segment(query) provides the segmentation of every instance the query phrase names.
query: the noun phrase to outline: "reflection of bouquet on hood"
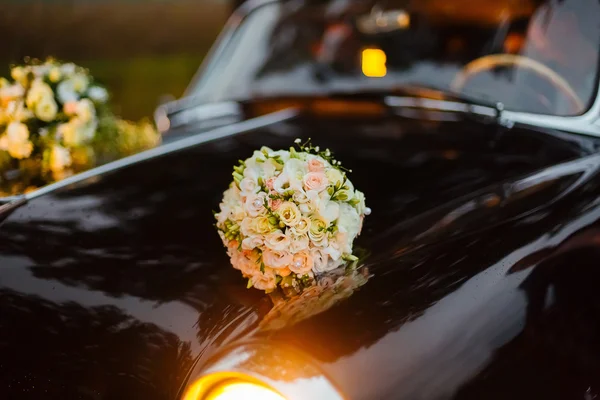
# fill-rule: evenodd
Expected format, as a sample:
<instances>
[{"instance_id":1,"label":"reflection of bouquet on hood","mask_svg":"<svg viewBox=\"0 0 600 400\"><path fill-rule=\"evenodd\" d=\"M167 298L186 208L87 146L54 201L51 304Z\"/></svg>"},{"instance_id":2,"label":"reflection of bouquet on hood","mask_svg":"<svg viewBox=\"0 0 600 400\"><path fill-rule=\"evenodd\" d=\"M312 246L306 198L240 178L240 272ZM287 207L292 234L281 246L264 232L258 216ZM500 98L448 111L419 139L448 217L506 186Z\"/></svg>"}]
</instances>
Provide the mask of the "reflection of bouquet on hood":
<instances>
[{"instance_id":1,"label":"reflection of bouquet on hood","mask_svg":"<svg viewBox=\"0 0 600 400\"><path fill-rule=\"evenodd\" d=\"M135 124L123 121L113 115L108 104L109 96L107 90L92 79L87 70L70 63L65 64L52 60L41 63L30 63L10 69L13 82L0 77L0 192L17 192L25 190L29 186L41 185L104 162L155 146L161 138L149 122ZM10 171L19 171L19 178L10 183Z\"/></svg>"},{"instance_id":2,"label":"reflection of bouquet on hood","mask_svg":"<svg viewBox=\"0 0 600 400\"><path fill-rule=\"evenodd\" d=\"M225 192L219 211L216 215L218 231L228 251L233 266L249 279L248 286L271 292L277 287L301 289L311 285L316 275L333 270L356 258L352 253L353 242L361 230L364 217L371 212L366 206L364 194L354 188L340 162L335 160L329 150L321 151L307 143L296 149L275 151L264 147L234 168L234 180Z\"/></svg>"},{"instance_id":3,"label":"reflection of bouquet on hood","mask_svg":"<svg viewBox=\"0 0 600 400\"><path fill-rule=\"evenodd\" d=\"M273 330L292 326L315 315L322 313L354 294L361 287L370 279L369 270L365 267L357 267L356 262L352 262L346 269L339 268L333 271L325 273L317 277L314 285L306 289L299 295L286 296L283 292L274 292L270 294L274 306L260 322L260 329L265 330Z\"/></svg>"}]
</instances>

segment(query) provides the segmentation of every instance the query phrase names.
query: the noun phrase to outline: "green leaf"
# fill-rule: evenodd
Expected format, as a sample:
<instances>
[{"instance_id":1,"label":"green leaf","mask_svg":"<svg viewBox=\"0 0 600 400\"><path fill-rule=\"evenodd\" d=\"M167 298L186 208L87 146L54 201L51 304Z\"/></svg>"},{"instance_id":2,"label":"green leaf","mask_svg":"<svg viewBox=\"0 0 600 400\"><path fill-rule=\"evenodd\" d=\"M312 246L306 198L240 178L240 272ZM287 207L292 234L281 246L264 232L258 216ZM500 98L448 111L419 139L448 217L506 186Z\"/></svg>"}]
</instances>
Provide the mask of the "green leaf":
<instances>
[{"instance_id":1,"label":"green leaf","mask_svg":"<svg viewBox=\"0 0 600 400\"><path fill-rule=\"evenodd\" d=\"M265 265L261 257L260 272L264 274L265 272Z\"/></svg>"},{"instance_id":2,"label":"green leaf","mask_svg":"<svg viewBox=\"0 0 600 400\"><path fill-rule=\"evenodd\" d=\"M248 279L247 288L248 289L253 287L253 284L251 279Z\"/></svg>"}]
</instances>

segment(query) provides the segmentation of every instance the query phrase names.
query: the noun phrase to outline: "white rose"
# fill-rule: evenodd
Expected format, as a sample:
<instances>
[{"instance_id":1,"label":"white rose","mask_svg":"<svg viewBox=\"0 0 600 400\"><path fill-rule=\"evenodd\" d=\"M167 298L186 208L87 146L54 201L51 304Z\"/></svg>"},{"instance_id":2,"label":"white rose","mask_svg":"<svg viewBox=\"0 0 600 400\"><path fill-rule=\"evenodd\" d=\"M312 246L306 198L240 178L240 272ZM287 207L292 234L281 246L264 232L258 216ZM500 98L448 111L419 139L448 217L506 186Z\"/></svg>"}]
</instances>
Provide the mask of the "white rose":
<instances>
[{"instance_id":1,"label":"white rose","mask_svg":"<svg viewBox=\"0 0 600 400\"><path fill-rule=\"evenodd\" d=\"M266 266L272 268L279 269L287 267L292 261L292 256L289 252L285 251L275 251L266 249L263 253L263 261Z\"/></svg>"},{"instance_id":2,"label":"white rose","mask_svg":"<svg viewBox=\"0 0 600 400\"><path fill-rule=\"evenodd\" d=\"M240 188L243 196L246 196L252 194L256 194L259 190L260 188L256 180L252 178L245 178L240 181Z\"/></svg>"},{"instance_id":3,"label":"white rose","mask_svg":"<svg viewBox=\"0 0 600 400\"><path fill-rule=\"evenodd\" d=\"M273 188L276 192L280 193L284 193L285 191L289 189L290 185L289 186L290 182L289 177L286 172L282 172L275 180L273 184Z\"/></svg>"},{"instance_id":4,"label":"white rose","mask_svg":"<svg viewBox=\"0 0 600 400\"><path fill-rule=\"evenodd\" d=\"M43 121L49 122L55 119L58 111L58 106L55 101L53 97L44 97L36 104L35 109L35 113L38 118Z\"/></svg>"},{"instance_id":5,"label":"white rose","mask_svg":"<svg viewBox=\"0 0 600 400\"><path fill-rule=\"evenodd\" d=\"M302 190L303 178L308 171L308 167L307 163L303 161L298 159L292 158L293 159L288 159L285 163L283 171L286 175L289 183L289 187L295 191Z\"/></svg>"},{"instance_id":6,"label":"white rose","mask_svg":"<svg viewBox=\"0 0 600 400\"><path fill-rule=\"evenodd\" d=\"M329 264L329 255L325 253L322 249L316 248L311 251L311 255L313 259L313 271L318 274L326 272L336 268Z\"/></svg>"},{"instance_id":7,"label":"white rose","mask_svg":"<svg viewBox=\"0 0 600 400\"><path fill-rule=\"evenodd\" d=\"M319 193L311 190L307 194L311 202L306 204L312 204L314 209L311 211L317 213L323 220L329 224L337 219L339 215L339 204L334 201L330 201L329 194L325 191Z\"/></svg>"},{"instance_id":8,"label":"white rose","mask_svg":"<svg viewBox=\"0 0 600 400\"><path fill-rule=\"evenodd\" d=\"M265 236L264 242L266 247L272 250L277 251L282 251L288 248L291 242L290 237L284 234L280 231L275 231Z\"/></svg>"},{"instance_id":9,"label":"white rose","mask_svg":"<svg viewBox=\"0 0 600 400\"><path fill-rule=\"evenodd\" d=\"M302 217L298 223L294 226L290 228L291 232L295 235L302 235L307 233L310 227L311 222L310 218L306 217Z\"/></svg>"},{"instance_id":10,"label":"white rose","mask_svg":"<svg viewBox=\"0 0 600 400\"><path fill-rule=\"evenodd\" d=\"M254 220L250 217L245 217L240 225L240 230L243 235L247 237L252 236L258 233L255 229ZM221 206L221 212L217 217L219 222L222 223L228 219L226 215L223 219L222 215L225 213L225 209Z\"/></svg>"},{"instance_id":11,"label":"white rose","mask_svg":"<svg viewBox=\"0 0 600 400\"><path fill-rule=\"evenodd\" d=\"M328 241L328 247L324 248L324 252L328 254L331 258L331 259L336 261L339 260L343 253L343 250L346 246L346 234L342 233L341 235L337 235L333 238Z\"/></svg>"},{"instance_id":12,"label":"white rose","mask_svg":"<svg viewBox=\"0 0 600 400\"><path fill-rule=\"evenodd\" d=\"M242 248L246 250L252 250L259 247L263 245L263 240L261 236L257 235L253 235L253 236L246 237L242 242Z\"/></svg>"},{"instance_id":13,"label":"white rose","mask_svg":"<svg viewBox=\"0 0 600 400\"><path fill-rule=\"evenodd\" d=\"M72 162L69 150L59 145L54 145L52 148L50 158L49 167L51 171L55 172L59 172L70 166Z\"/></svg>"},{"instance_id":14,"label":"white rose","mask_svg":"<svg viewBox=\"0 0 600 400\"><path fill-rule=\"evenodd\" d=\"M344 177L343 175L338 169L334 168L328 168L325 174L329 182L334 185L339 184L340 184L344 181Z\"/></svg>"},{"instance_id":15,"label":"white rose","mask_svg":"<svg viewBox=\"0 0 600 400\"><path fill-rule=\"evenodd\" d=\"M242 221L245 217L246 215L244 209L240 206L235 206L231 211L230 216L231 214L231 219L235 221Z\"/></svg>"},{"instance_id":16,"label":"white rose","mask_svg":"<svg viewBox=\"0 0 600 400\"><path fill-rule=\"evenodd\" d=\"M305 191L303 190L297 190L299 191L295 191L292 197L292 198L295 202L299 204L303 204L309 202L309 199Z\"/></svg>"},{"instance_id":17,"label":"white rose","mask_svg":"<svg viewBox=\"0 0 600 400\"><path fill-rule=\"evenodd\" d=\"M251 195L247 196L245 201L244 206L246 213L252 217L256 217L260 215L265 214L267 210L264 206L266 197L266 193L261 192L256 195Z\"/></svg>"},{"instance_id":18,"label":"white rose","mask_svg":"<svg viewBox=\"0 0 600 400\"><path fill-rule=\"evenodd\" d=\"M352 238L356 237L359 231L360 227L360 216L358 212L355 208L350 205L346 203L341 203L340 208L339 217L337 223L338 231L346 233Z\"/></svg>"},{"instance_id":19,"label":"white rose","mask_svg":"<svg viewBox=\"0 0 600 400\"><path fill-rule=\"evenodd\" d=\"M313 242L320 242L326 238L327 232L327 223L323 220L316 217L312 217L310 226L308 234L310 238Z\"/></svg>"},{"instance_id":20,"label":"white rose","mask_svg":"<svg viewBox=\"0 0 600 400\"><path fill-rule=\"evenodd\" d=\"M292 202L287 201L282 203L279 207L277 211L281 221L286 225L292 227L296 225L300 222L302 217L301 213L296 204Z\"/></svg>"},{"instance_id":21,"label":"white rose","mask_svg":"<svg viewBox=\"0 0 600 400\"><path fill-rule=\"evenodd\" d=\"M357 190L355 192L354 198L354 202L357 202L356 207L358 213L362 215L362 214L369 215L370 213L370 209L366 206L365 201L365 197L363 193Z\"/></svg>"},{"instance_id":22,"label":"white rose","mask_svg":"<svg viewBox=\"0 0 600 400\"><path fill-rule=\"evenodd\" d=\"M308 235L304 234L302 235L292 235L291 238L291 242L289 248L292 253L296 253L305 250L309 248L309 240Z\"/></svg>"},{"instance_id":23,"label":"white rose","mask_svg":"<svg viewBox=\"0 0 600 400\"><path fill-rule=\"evenodd\" d=\"M220 225L224 223L228 218L230 214L230 209L228 205L222 204L221 203L220 209L221 211L217 214L215 215L217 220L218 225ZM242 232L245 236L246 234L242 229ZM243 224L242 227L243 229Z\"/></svg>"}]
</instances>

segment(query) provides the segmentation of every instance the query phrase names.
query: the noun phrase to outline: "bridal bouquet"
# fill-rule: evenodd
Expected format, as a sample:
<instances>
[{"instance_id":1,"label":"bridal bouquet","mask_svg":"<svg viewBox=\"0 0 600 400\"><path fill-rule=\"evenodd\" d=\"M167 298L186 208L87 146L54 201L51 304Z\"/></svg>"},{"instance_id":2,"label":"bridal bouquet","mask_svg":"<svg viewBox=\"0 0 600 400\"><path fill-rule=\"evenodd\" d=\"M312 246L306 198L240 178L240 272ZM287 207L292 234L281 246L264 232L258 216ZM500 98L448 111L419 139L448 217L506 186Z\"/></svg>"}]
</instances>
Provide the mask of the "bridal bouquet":
<instances>
[{"instance_id":1,"label":"bridal bouquet","mask_svg":"<svg viewBox=\"0 0 600 400\"><path fill-rule=\"evenodd\" d=\"M51 60L44 62L32 62L11 68L12 81L0 77L0 195L13 194L62 178L71 174L156 145L160 140L160 136L148 121L137 124L124 121L113 115L108 104L109 97L107 90L93 79L87 70L70 63L61 63Z\"/></svg>"},{"instance_id":2,"label":"bridal bouquet","mask_svg":"<svg viewBox=\"0 0 600 400\"><path fill-rule=\"evenodd\" d=\"M364 194L354 188L340 162L334 159L329 149L322 151L308 142L301 145L297 139L298 149L274 151L264 147L234 168L233 181L226 191L219 212L215 214L218 232L230 256L233 267L241 271L248 280L248 286L269 292L274 290L277 286L301 290L313 283L315 275L330 271L357 259L352 254L353 241L361 231L364 216L370 214L370 209L366 207Z\"/></svg>"}]
</instances>

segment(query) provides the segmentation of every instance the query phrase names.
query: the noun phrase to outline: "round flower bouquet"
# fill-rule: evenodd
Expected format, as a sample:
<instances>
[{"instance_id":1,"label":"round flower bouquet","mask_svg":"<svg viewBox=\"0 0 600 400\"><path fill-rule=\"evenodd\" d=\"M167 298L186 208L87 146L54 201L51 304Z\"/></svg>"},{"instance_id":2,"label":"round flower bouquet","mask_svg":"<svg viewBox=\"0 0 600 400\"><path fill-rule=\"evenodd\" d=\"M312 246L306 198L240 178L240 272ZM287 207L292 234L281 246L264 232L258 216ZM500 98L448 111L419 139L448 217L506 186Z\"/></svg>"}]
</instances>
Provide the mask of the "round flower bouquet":
<instances>
[{"instance_id":1,"label":"round flower bouquet","mask_svg":"<svg viewBox=\"0 0 600 400\"><path fill-rule=\"evenodd\" d=\"M271 292L278 287L294 289L298 292L313 284L315 276L335 269L357 259L352 253L353 242L361 230L364 216L370 214L370 209L366 207L364 194L354 188L340 162L335 160L329 150L322 151L308 142L302 145L297 139L298 149L274 151L264 147L234 168L233 181L226 191L219 212L215 214L218 232L230 256L233 267L241 271L248 280L248 286Z\"/></svg>"},{"instance_id":2,"label":"round flower bouquet","mask_svg":"<svg viewBox=\"0 0 600 400\"><path fill-rule=\"evenodd\" d=\"M144 121L136 124L119 119L110 111L108 91L93 79L87 70L70 63L62 63L52 60L41 62L33 61L11 69L11 81L0 77L0 196L22 193L92 167L157 145L160 141L160 136L151 123Z\"/></svg>"}]
</instances>

